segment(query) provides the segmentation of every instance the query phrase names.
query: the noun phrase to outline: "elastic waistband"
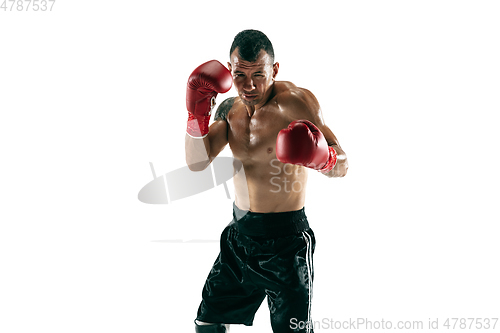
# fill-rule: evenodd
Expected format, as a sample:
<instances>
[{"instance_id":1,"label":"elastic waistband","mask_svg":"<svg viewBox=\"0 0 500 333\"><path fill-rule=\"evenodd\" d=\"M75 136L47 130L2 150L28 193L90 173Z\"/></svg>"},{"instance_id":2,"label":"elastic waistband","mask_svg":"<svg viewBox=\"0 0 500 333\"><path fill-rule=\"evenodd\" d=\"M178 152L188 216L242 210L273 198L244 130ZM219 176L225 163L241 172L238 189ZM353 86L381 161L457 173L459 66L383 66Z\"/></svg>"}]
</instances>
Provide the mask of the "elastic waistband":
<instances>
[{"instance_id":1,"label":"elastic waistband","mask_svg":"<svg viewBox=\"0 0 500 333\"><path fill-rule=\"evenodd\" d=\"M286 236L299 233L310 228L306 217L304 208L296 211L269 213L258 213L239 209L233 202L233 223L238 232L249 236L258 237L273 237Z\"/></svg>"}]
</instances>

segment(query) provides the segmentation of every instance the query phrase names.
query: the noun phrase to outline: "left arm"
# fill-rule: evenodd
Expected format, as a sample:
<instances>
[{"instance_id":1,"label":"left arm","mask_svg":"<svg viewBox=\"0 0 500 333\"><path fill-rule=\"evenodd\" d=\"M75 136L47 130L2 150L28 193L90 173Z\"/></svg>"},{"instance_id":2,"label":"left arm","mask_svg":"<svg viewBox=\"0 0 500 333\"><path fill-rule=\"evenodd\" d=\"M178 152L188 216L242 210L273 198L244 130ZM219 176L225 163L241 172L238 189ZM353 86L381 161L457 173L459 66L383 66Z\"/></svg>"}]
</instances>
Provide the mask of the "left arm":
<instances>
[{"instance_id":1,"label":"left arm","mask_svg":"<svg viewBox=\"0 0 500 333\"><path fill-rule=\"evenodd\" d=\"M291 121L302 119L308 120L314 124L322 133L327 142L328 146L332 147L337 154L337 161L334 168L329 172L324 174L328 177L343 177L346 175L348 168L348 163L346 155L344 151L341 147L338 140L329 127L325 124L319 103L314 95L309 90L301 88L290 89L280 100L280 104L282 104L289 114Z\"/></svg>"}]
</instances>

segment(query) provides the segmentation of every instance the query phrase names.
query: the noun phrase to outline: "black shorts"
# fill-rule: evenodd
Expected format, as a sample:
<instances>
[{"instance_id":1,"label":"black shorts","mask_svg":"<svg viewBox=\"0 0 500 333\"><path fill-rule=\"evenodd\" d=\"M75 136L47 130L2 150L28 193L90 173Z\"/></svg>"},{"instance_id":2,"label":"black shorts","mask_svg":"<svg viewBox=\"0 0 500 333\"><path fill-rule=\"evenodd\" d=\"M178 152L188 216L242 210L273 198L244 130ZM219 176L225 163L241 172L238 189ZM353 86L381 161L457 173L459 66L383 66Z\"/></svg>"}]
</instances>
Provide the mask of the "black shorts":
<instances>
[{"instance_id":1,"label":"black shorts","mask_svg":"<svg viewBox=\"0 0 500 333\"><path fill-rule=\"evenodd\" d=\"M311 332L310 323L313 271L312 258L315 246L315 240L313 232L309 227L304 209L296 211L279 213L256 213L240 210L234 205L233 220L222 232L220 243L220 252L208 276L202 294L202 301L198 310L197 320L210 323L239 324L252 325L255 314L266 295L271 317L271 324L274 332Z\"/></svg>"}]
</instances>

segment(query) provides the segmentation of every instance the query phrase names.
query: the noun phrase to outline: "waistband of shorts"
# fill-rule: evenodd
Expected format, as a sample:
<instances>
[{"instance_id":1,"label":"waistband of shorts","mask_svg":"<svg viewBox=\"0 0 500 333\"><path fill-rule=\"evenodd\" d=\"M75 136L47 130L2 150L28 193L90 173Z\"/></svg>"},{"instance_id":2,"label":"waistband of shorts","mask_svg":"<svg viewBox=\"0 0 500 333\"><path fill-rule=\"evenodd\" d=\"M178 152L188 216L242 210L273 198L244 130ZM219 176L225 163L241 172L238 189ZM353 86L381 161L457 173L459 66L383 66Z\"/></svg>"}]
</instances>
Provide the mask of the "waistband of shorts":
<instances>
[{"instance_id":1,"label":"waistband of shorts","mask_svg":"<svg viewBox=\"0 0 500 333\"><path fill-rule=\"evenodd\" d=\"M233 223L236 229L242 234L255 237L275 237L293 235L309 229L309 225L307 219L304 208L295 211L264 213L258 213L239 209L233 202Z\"/></svg>"}]
</instances>

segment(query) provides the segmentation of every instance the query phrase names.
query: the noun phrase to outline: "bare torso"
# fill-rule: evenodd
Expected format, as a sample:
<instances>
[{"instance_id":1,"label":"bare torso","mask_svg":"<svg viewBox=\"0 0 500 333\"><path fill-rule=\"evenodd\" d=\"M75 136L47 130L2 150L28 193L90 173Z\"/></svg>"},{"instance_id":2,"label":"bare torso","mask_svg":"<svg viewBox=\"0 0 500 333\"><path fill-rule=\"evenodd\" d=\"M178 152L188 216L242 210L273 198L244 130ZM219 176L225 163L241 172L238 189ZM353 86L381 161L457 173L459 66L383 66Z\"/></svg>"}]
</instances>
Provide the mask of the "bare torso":
<instances>
[{"instance_id":1,"label":"bare torso","mask_svg":"<svg viewBox=\"0 0 500 333\"><path fill-rule=\"evenodd\" d=\"M242 162L244 172L237 173L234 178L235 190L235 202L238 207L256 212L278 212L298 210L304 206L307 175L307 170L301 166L281 163L276 157L276 139L279 131L285 128L294 120L293 113L280 103L280 96L292 89L298 89L291 82L275 82L273 91L267 103L262 107L255 110L251 115L239 98L235 98L234 104L227 115L228 131L228 142L234 158Z\"/></svg>"},{"instance_id":2,"label":"bare torso","mask_svg":"<svg viewBox=\"0 0 500 333\"><path fill-rule=\"evenodd\" d=\"M334 169L327 174L328 177L342 177L346 174L348 166L345 154L339 145L336 137L324 122L319 104L312 93L289 82L277 81L272 84L269 96L262 106L251 108L244 104L239 97L230 98L224 101L218 109L208 135L201 140L186 135L186 161L191 171L200 171L205 169L228 143L235 159L242 163L242 168L236 167L238 171L234 177L235 193L235 203L241 209L264 213L271 212L281 212L298 210L304 207L308 169L299 165L283 164L276 157L276 141L278 133L294 120L305 119L315 124L323 134L329 145L334 147L337 154L337 163Z\"/></svg>"}]
</instances>

